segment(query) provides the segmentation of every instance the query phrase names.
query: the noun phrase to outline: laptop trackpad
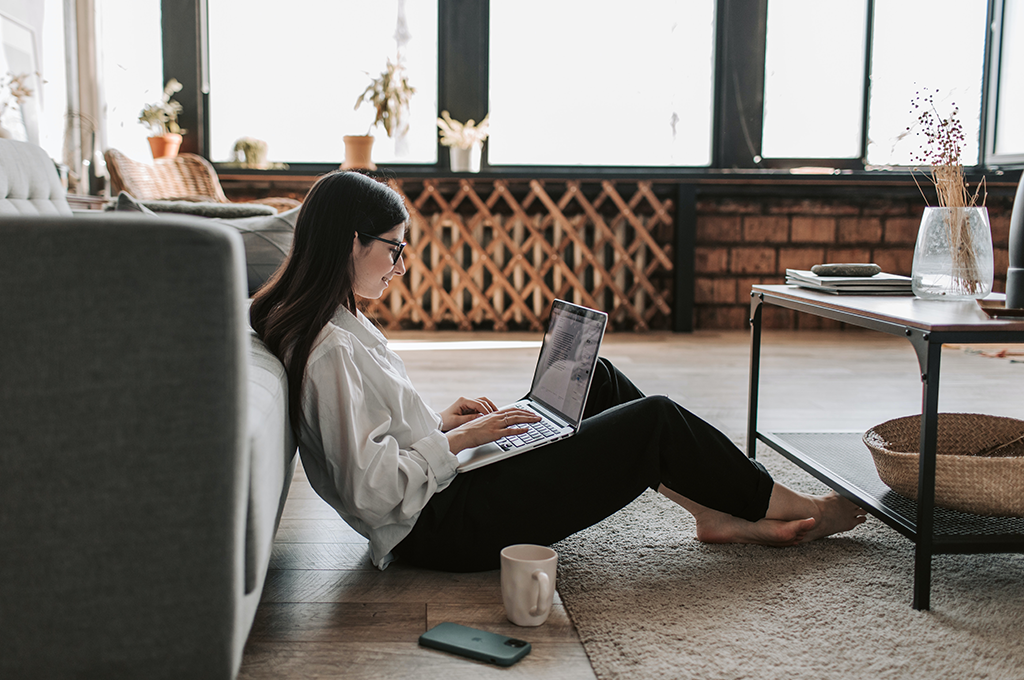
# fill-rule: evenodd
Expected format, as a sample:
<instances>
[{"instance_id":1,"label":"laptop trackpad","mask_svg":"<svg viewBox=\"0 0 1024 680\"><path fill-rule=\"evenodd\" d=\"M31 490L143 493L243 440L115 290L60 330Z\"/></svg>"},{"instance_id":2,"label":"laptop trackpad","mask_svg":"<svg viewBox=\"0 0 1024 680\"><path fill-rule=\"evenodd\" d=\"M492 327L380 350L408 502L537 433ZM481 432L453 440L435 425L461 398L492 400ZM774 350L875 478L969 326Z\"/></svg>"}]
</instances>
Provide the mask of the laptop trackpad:
<instances>
[{"instance_id":1,"label":"laptop trackpad","mask_svg":"<svg viewBox=\"0 0 1024 680\"><path fill-rule=\"evenodd\" d=\"M496 443L490 442L477 447L466 449L460 452L457 456L459 462L458 467L461 470L465 470L470 463L479 461L482 459L489 459L495 455L505 453Z\"/></svg>"}]
</instances>

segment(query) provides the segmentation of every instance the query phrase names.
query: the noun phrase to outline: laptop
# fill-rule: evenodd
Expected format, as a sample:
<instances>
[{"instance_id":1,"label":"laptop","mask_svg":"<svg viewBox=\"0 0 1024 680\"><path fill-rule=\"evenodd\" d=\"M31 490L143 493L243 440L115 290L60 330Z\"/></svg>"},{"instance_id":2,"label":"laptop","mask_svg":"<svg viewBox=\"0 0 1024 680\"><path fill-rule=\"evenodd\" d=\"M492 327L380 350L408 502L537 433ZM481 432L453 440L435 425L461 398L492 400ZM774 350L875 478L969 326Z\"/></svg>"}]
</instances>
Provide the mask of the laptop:
<instances>
[{"instance_id":1,"label":"laptop","mask_svg":"<svg viewBox=\"0 0 1024 680\"><path fill-rule=\"evenodd\" d=\"M464 450L458 454L458 471L463 472L478 468L571 436L578 430L592 381L600 347L607 322L607 314L557 299L553 306L547 330L545 334L529 394L524 399L503 408L515 407L533 410L543 418L540 422L528 424L529 432Z\"/></svg>"}]
</instances>

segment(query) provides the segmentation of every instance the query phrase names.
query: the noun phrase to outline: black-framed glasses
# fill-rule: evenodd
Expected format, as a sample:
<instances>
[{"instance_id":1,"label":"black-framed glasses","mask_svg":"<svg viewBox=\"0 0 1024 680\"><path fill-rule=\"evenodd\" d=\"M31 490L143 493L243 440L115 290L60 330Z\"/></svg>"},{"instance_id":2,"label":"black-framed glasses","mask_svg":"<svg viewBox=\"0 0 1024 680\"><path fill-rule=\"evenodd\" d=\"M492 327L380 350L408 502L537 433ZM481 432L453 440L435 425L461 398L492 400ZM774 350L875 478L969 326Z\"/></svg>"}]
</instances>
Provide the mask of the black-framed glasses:
<instances>
[{"instance_id":1,"label":"black-framed glasses","mask_svg":"<svg viewBox=\"0 0 1024 680\"><path fill-rule=\"evenodd\" d=\"M362 236L374 240L382 242L396 247L396 250L392 251L393 264L396 265L403 252L408 242L402 242L391 240L363 233Z\"/></svg>"}]
</instances>

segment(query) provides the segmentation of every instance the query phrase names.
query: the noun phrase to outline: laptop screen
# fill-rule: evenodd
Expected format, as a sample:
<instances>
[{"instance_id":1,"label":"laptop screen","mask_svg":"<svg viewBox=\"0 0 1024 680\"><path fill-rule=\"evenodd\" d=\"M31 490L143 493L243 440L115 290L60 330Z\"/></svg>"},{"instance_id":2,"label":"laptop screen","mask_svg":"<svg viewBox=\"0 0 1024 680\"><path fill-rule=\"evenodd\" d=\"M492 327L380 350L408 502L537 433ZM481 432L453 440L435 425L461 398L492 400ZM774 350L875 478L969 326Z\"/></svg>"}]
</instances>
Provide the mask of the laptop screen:
<instances>
[{"instance_id":1,"label":"laptop screen","mask_svg":"<svg viewBox=\"0 0 1024 680\"><path fill-rule=\"evenodd\" d=\"M581 420L607 319L606 313L577 306L556 299L542 346L530 393L531 397L575 425Z\"/></svg>"}]
</instances>

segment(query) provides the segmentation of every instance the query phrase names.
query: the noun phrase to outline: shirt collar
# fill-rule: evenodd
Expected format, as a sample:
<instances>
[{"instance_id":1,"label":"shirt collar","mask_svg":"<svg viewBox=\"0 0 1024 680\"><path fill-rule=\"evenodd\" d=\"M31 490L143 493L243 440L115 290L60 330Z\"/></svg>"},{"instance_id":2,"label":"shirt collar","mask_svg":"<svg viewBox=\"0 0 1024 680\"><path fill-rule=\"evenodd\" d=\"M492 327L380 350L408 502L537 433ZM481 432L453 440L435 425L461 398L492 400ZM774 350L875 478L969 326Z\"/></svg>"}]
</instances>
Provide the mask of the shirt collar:
<instances>
[{"instance_id":1,"label":"shirt collar","mask_svg":"<svg viewBox=\"0 0 1024 680\"><path fill-rule=\"evenodd\" d=\"M352 313L342 304L336 312L331 322L344 330L353 334L367 347L379 347L383 349L387 347L387 340L383 335L362 312Z\"/></svg>"}]
</instances>

